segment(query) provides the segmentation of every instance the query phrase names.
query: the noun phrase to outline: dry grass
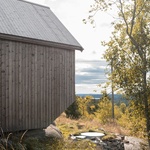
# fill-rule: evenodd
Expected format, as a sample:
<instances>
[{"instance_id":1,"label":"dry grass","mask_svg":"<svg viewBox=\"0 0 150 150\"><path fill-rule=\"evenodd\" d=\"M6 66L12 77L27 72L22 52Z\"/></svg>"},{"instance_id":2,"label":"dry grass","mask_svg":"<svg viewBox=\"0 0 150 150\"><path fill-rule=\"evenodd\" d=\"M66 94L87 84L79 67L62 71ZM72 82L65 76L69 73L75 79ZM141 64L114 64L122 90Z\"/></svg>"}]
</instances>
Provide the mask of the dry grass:
<instances>
[{"instance_id":1,"label":"dry grass","mask_svg":"<svg viewBox=\"0 0 150 150\"><path fill-rule=\"evenodd\" d=\"M129 135L129 131L124 128L123 128L120 126L114 121L110 121L109 123L105 124L106 125L100 123L99 121L94 119L92 120L85 118L80 119L76 120L74 120L67 118L66 117L65 113L62 113L55 121L57 126L62 132L65 138L66 138L70 135L69 134L81 133L80 132L92 130L93 131L98 131L103 130L107 132L108 133L113 133L121 135Z\"/></svg>"}]
</instances>

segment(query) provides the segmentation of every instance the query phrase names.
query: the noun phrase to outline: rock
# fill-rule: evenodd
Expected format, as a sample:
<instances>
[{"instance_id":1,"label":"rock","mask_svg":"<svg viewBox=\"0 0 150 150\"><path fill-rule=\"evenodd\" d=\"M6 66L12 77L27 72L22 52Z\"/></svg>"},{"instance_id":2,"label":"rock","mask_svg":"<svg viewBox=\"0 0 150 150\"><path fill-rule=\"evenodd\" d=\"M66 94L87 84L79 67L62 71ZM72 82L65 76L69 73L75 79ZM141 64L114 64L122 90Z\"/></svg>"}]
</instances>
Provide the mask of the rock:
<instances>
[{"instance_id":1,"label":"rock","mask_svg":"<svg viewBox=\"0 0 150 150\"><path fill-rule=\"evenodd\" d=\"M122 136L118 135L120 136L115 137L117 138L111 139L106 139L101 142L99 142L99 144L102 150L143 150L141 149L145 150L148 150L148 146L147 142L146 142L143 140L138 138L127 136L126 135L123 139Z\"/></svg>"},{"instance_id":2,"label":"rock","mask_svg":"<svg viewBox=\"0 0 150 150\"><path fill-rule=\"evenodd\" d=\"M125 142L124 144L125 150L140 150L143 148L140 146L145 145L146 145L145 149L147 150L148 149L148 145L147 144L144 140L134 137L126 136L125 139L125 141L129 141L130 142Z\"/></svg>"},{"instance_id":3,"label":"rock","mask_svg":"<svg viewBox=\"0 0 150 150\"><path fill-rule=\"evenodd\" d=\"M120 140L115 139L110 142L107 141L106 144L107 142L107 146L111 148L111 150L124 150L124 145L122 141Z\"/></svg>"},{"instance_id":4,"label":"rock","mask_svg":"<svg viewBox=\"0 0 150 150\"><path fill-rule=\"evenodd\" d=\"M63 138L61 131L54 125L53 124L49 124L51 125L49 126L45 129L44 128L45 134L45 136L48 137L59 138L57 139Z\"/></svg>"}]
</instances>

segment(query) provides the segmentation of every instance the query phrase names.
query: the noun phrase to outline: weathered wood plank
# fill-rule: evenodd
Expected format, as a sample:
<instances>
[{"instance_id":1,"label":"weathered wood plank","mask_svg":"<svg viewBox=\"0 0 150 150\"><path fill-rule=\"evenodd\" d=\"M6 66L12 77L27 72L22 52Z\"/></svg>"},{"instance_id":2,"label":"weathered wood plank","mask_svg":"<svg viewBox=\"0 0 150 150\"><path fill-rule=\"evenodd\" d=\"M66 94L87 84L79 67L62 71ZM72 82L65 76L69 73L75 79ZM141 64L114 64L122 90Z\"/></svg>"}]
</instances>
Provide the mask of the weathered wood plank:
<instances>
[{"instance_id":1,"label":"weathered wood plank","mask_svg":"<svg viewBox=\"0 0 150 150\"><path fill-rule=\"evenodd\" d=\"M12 67L11 73L12 77L12 82L11 80L12 87L12 91L11 89L12 95L11 100L10 100L12 105L11 114L11 118L10 119L12 123L12 130L15 130L16 121L16 117L15 110L16 102L15 98L16 94L15 91L16 93L15 84L15 43L14 42L10 42L11 55L12 59L11 61L12 65L11 67Z\"/></svg>"},{"instance_id":2,"label":"weathered wood plank","mask_svg":"<svg viewBox=\"0 0 150 150\"><path fill-rule=\"evenodd\" d=\"M17 127L16 125L14 126L18 129L16 130L19 130L19 111L20 113L19 108L19 50L20 46L19 45L21 44L17 43L16 42L15 51L15 86L16 92L15 99L16 103L15 108L16 117Z\"/></svg>"},{"instance_id":3,"label":"weathered wood plank","mask_svg":"<svg viewBox=\"0 0 150 150\"><path fill-rule=\"evenodd\" d=\"M57 109L58 105L57 107L58 103L58 91L59 93L58 88L59 84L58 86L58 79L59 81L58 76L58 62L59 62L58 58L58 54L57 49L55 49L54 64L54 79L55 77L54 83L54 87L53 85L54 89L54 99L55 99L53 104L54 106L54 113L53 118L54 120L57 113Z\"/></svg>"},{"instance_id":4,"label":"weathered wood plank","mask_svg":"<svg viewBox=\"0 0 150 150\"><path fill-rule=\"evenodd\" d=\"M0 112L0 127L2 127L2 108L3 110L2 105L2 41L0 38L0 109L1 107Z\"/></svg>"},{"instance_id":5,"label":"weathered wood plank","mask_svg":"<svg viewBox=\"0 0 150 150\"><path fill-rule=\"evenodd\" d=\"M35 66L34 70L35 74L34 79L35 77L35 84L33 85L35 85L34 89L35 89L34 93L35 101L35 105L34 106L35 108L34 111L35 109L34 114L35 114L34 117L34 128L38 128L38 110L39 112L38 107L38 80L37 76L38 72L38 62L37 58L38 60L37 56L38 56L37 46L35 46L35 59L33 60L35 60L34 64Z\"/></svg>"},{"instance_id":6,"label":"weathered wood plank","mask_svg":"<svg viewBox=\"0 0 150 150\"><path fill-rule=\"evenodd\" d=\"M46 58L47 52L46 47L44 47L43 52L43 109L44 107L43 114L43 127L46 127L47 122L46 117L47 116L46 113L47 108L46 105L46 99L47 89L46 91L47 83L47 75L46 77L47 71L47 69L46 60L47 62Z\"/></svg>"},{"instance_id":7,"label":"weathered wood plank","mask_svg":"<svg viewBox=\"0 0 150 150\"><path fill-rule=\"evenodd\" d=\"M69 60L69 55L67 54L69 54L67 50L66 53L66 59L67 57L66 64L66 79L65 77L66 81L66 104L65 108L69 107L68 106L69 100L69 94L70 90L68 89L70 89L69 85L70 87L69 81L69 77L70 79L69 74L69 68L70 70L69 65L70 67Z\"/></svg>"},{"instance_id":8,"label":"weathered wood plank","mask_svg":"<svg viewBox=\"0 0 150 150\"><path fill-rule=\"evenodd\" d=\"M8 74L9 86L8 84L9 88L9 98L8 107L9 105L8 110L8 128L11 128L12 124L12 111L11 113L12 105L12 50L9 48L8 54L9 56L8 55L9 59L9 62L8 63L9 67ZM10 47L12 45L8 46Z\"/></svg>"},{"instance_id":9,"label":"weathered wood plank","mask_svg":"<svg viewBox=\"0 0 150 150\"><path fill-rule=\"evenodd\" d=\"M55 51L54 50L56 49L52 48L53 51L52 56L52 73L51 71L52 75L52 84L51 82L52 86L51 88L52 92L51 91L52 95L52 98L51 96L52 104L51 108L52 110L51 116L53 121L55 119L54 115L55 117L55 79L56 81L55 72Z\"/></svg>"},{"instance_id":10,"label":"weathered wood plank","mask_svg":"<svg viewBox=\"0 0 150 150\"><path fill-rule=\"evenodd\" d=\"M5 52L6 43L3 42L2 45L2 54L1 52L2 60L2 65L0 66L2 66L1 70L2 78L2 87L1 85L2 91L2 100L1 98L2 104L2 127L6 127L6 105L5 101L6 97L6 89L5 91L6 87L6 83L5 85L6 79L6 69L5 71L6 67L5 59L6 55L6 50Z\"/></svg>"},{"instance_id":11,"label":"weathered wood plank","mask_svg":"<svg viewBox=\"0 0 150 150\"><path fill-rule=\"evenodd\" d=\"M62 111L62 104L63 106L62 99L62 80L63 80L62 76L63 70L62 71L63 65L63 56L61 52L60 51L59 60L60 60L59 67L59 72L60 78L59 76L60 80L60 84L59 91L60 89L59 96L59 110L61 114Z\"/></svg>"},{"instance_id":12,"label":"weathered wood plank","mask_svg":"<svg viewBox=\"0 0 150 150\"><path fill-rule=\"evenodd\" d=\"M64 57L64 72L63 79L64 77L63 81L64 79L63 88L64 96L63 97L66 102L67 102L66 99L67 101L66 97L67 99L66 95L67 95L66 91L67 93L66 88L66 69L67 71L66 63L67 59L66 57L66 53L65 49L63 53ZM66 103L65 104L64 102L63 107L66 108Z\"/></svg>"},{"instance_id":13,"label":"weathered wood plank","mask_svg":"<svg viewBox=\"0 0 150 150\"><path fill-rule=\"evenodd\" d=\"M27 103L28 111L28 118L27 123L28 121L28 127L31 128L31 123L32 119L31 115L32 103L33 100L31 99L32 97L31 98L32 91L31 87L32 89L32 79L31 81L32 77L32 72L31 74L32 67L31 69L32 66L31 65L32 61L31 63L32 55L32 46L30 43L28 46L28 70L27 68L28 72L27 74L28 76L27 81L28 79L27 83L28 81L28 93L27 91L28 99Z\"/></svg>"},{"instance_id":14,"label":"weathered wood plank","mask_svg":"<svg viewBox=\"0 0 150 150\"><path fill-rule=\"evenodd\" d=\"M49 109L48 113L49 115L49 119L52 120L52 79L53 81L52 74L52 66L53 54L52 56L53 50L51 49L53 48L49 49L48 54L48 60L49 58L48 63L49 68L48 79L48 105Z\"/></svg>"},{"instance_id":15,"label":"weathered wood plank","mask_svg":"<svg viewBox=\"0 0 150 150\"><path fill-rule=\"evenodd\" d=\"M34 128L35 124L34 126L35 120L34 121L35 117L35 93L34 95L35 87L35 63L34 65L35 59L35 45L32 45L31 52L31 99L30 104L31 102L30 106L31 104L31 113L30 111L31 115L31 128Z\"/></svg>"},{"instance_id":16,"label":"weathered wood plank","mask_svg":"<svg viewBox=\"0 0 150 150\"><path fill-rule=\"evenodd\" d=\"M29 46L27 43L25 49L26 53L26 57L25 68L26 69L25 76L26 74L25 79L25 111L24 109L25 116L25 120L26 128L30 127L29 126L29 120L28 122L29 118L29 92L28 94L29 90L29 48L28 50Z\"/></svg>"},{"instance_id":17,"label":"weathered wood plank","mask_svg":"<svg viewBox=\"0 0 150 150\"><path fill-rule=\"evenodd\" d=\"M40 47L40 55L41 59L40 70L40 76L41 74L40 79L41 84L40 82L41 85L40 88L41 86L40 90L41 94L40 100L41 106L41 110L40 114L41 118L40 122L40 126L43 126L44 119L43 114L44 110L43 106L44 108L44 83L43 85L44 81L43 79L44 79L43 75L44 76L43 70L44 72L43 64L44 60L43 56L43 52Z\"/></svg>"},{"instance_id":18,"label":"weathered wood plank","mask_svg":"<svg viewBox=\"0 0 150 150\"><path fill-rule=\"evenodd\" d=\"M46 46L45 53L45 66L46 70L45 75L45 83L46 81L45 88L45 126L44 124L45 128L49 122L50 124L49 119L49 114L48 116L49 112L48 109L50 108L48 107L49 105L48 88L48 83L49 85L48 81L49 82L48 78L49 78L48 74L49 76L49 65L47 64L49 64L48 60L49 58L48 53L48 49Z\"/></svg>"},{"instance_id":19,"label":"weathered wood plank","mask_svg":"<svg viewBox=\"0 0 150 150\"><path fill-rule=\"evenodd\" d=\"M6 65L6 69L5 67L6 71L6 84L5 82L6 86L6 90L5 88L6 92L6 101L5 99L6 103L6 119L5 117L6 121L6 128L10 127L9 126L9 45L7 45L6 47L5 45L6 59L5 61Z\"/></svg>"},{"instance_id":20,"label":"weathered wood plank","mask_svg":"<svg viewBox=\"0 0 150 150\"><path fill-rule=\"evenodd\" d=\"M18 108L19 106L18 111L19 117L18 115L19 119L18 117L19 122L18 127L20 131L23 127L23 115L24 117L23 110L23 91L24 93L23 88L23 76L22 78L23 74L23 69L24 71L23 64L23 56L24 58L22 48L20 43L18 43L18 71L19 83L18 88L19 86L19 92L18 90L19 94L18 96L19 98L19 104Z\"/></svg>"},{"instance_id":21,"label":"weathered wood plank","mask_svg":"<svg viewBox=\"0 0 150 150\"><path fill-rule=\"evenodd\" d=\"M38 127L40 127L41 115L40 116L41 112L41 82L40 78L41 80L40 75L41 77L40 71L40 67L41 59L40 54L41 56L40 52L40 48L38 46L38 62L37 60L38 67L37 74L38 88L38 123L37 121Z\"/></svg>"},{"instance_id":22,"label":"weathered wood plank","mask_svg":"<svg viewBox=\"0 0 150 150\"><path fill-rule=\"evenodd\" d=\"M46 69L45 62L46 57L45 59L46 51L45 47L44 46L42 50L43 54L42 56L43 58L42 66L43 68L43 74L42 78L43 82L42 83L43 87L42 91L43 89L42 93L43 92L42 100L43 104L43 108L42 106L43 110L42 112L44 113L41 113L43 119L42 123L44 124L41 126L45 127L46 121L45 117L46 119L46 109L45 105L46 101L45 103L46 99L45 101L46 96L45 98L46 94L46 87L45 89L46 83L46 76L45 76L47 68Z\"/></svg>"},{"instance_id":23,"label":"weathered wood plank","mask_svg":"<svg viewBox=\"0 0 150 150\"><path fill-rule=\"evenodd\" d=\"M65 53L65 49L62 53L63 56L62 61L62 65L61 69L62 67L61 74L61 84L62 82L61 91L62 91L61 98L62 96L61 101L61 112L63 112L64 111L65 103L64 101L66 101L66 97L65 94L66 96L65 91L65 87L64 89L65 85L65 81L66 83L65 76L65 58L66 60Z\"/></svg>"},{"instance_id":24,"label":"weathered wood plank","mask_svg":"<svg viewBox=\"0 0 150 150\"><path fill-rule=\"evenodd\" d=\"M76 51L72 50L72 55L71 53L72 58L71 63L72 61L72 75L71 73L72 80L71 87L72 87L71 94L72 92L71 96L72 94L72 99L71 103L73 103L75 100L75 52Z\"/></svg>"},{"instance_id":25,"label":"weathered wood plank","mask_svg":"<svg viewBox=\"0 0 150 150\"><path fill-rule=\"evenodd\" d=\"M26 53L26 44L22 44L22 87L21 85L22 89L22 102L23 106L22 111L23 115L22 122L22 128L25 129L26 129L26 110L27 112L25 105L26 107L26 56L27 58Z\"/></svg>"}]
</instances>

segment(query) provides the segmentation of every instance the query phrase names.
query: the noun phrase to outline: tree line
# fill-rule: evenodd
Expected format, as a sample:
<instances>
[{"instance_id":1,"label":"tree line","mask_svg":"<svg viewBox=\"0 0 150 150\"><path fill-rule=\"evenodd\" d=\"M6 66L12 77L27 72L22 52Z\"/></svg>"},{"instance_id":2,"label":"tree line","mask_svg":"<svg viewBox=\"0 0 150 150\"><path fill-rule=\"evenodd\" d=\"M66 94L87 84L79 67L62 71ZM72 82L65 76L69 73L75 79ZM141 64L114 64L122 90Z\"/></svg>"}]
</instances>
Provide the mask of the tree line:
<instances>
[{"instance_id":1,"label":"tree line","mask_svg":"<svg viewBox=\"0 0 150 150\"><path fill-rule=\"evenodd\" d=\"M136 102L138 101L130 100L131 101L127 104L122 102L123 103L115 104L114 107L114 113L115 119L112 118L112 106L111 97L106 93L108 92L104 91L102 97L98 100L93 100L95 99L91 96L79 97L81 96L76 96L76 101L65 110L66 116L71 119L75 119L96 120L101 124L106 124L114 122L120 126L126 129L131 133L128 134L135 136L143 138L146 138L146 120L143 109L144 106Z\"/></svg>"}]
</instances>

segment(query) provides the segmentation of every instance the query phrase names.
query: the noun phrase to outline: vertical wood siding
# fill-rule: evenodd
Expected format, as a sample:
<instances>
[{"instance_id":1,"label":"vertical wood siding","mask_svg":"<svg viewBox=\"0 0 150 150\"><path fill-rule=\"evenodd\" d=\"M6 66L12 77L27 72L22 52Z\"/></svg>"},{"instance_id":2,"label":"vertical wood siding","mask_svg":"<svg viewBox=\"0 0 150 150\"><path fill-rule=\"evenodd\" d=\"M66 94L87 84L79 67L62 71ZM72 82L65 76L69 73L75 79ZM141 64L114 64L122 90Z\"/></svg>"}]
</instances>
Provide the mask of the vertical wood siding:
<instances>
[{"instance_id":1,"label":"vertical wood siding","mask_svg":"<svg viewBox=\"0 0 150 150\"><path fill-rule=\"evenodd\" d=\"M23 43L19 42L15 42L4 40L0 40L0 109L0 126L6 131L10 131L30 129L34 129L46 127L56 118L74 101L75 91L75 50L67 50L55 48Z\"/></svg>"}]
</instances>

